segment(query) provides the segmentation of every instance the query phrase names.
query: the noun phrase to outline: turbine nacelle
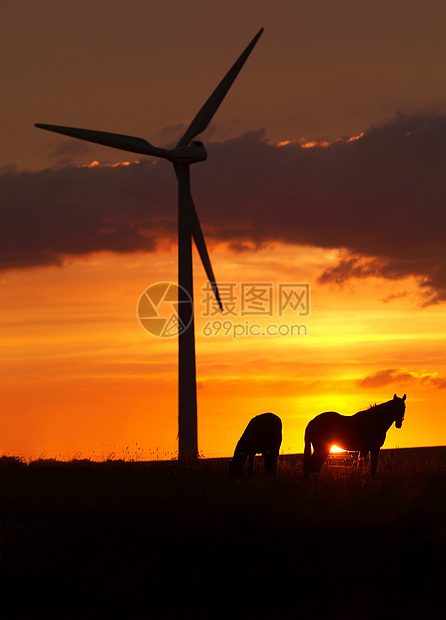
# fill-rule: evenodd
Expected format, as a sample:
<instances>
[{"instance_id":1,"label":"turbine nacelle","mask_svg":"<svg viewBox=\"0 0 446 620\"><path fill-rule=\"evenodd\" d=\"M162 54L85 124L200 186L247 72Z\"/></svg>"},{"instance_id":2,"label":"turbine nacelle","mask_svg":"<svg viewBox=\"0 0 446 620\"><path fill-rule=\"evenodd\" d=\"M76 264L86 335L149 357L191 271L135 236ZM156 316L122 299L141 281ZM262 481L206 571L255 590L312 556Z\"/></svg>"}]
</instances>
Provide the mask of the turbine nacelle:
<instances>
[{"instance_id":1,"label":"turbine nacelle","mask_svg":"<svg viewBox=\"0 0 446 620\"><path fill-rule=\"evenodd\" d=\"M203 161L207 159L207 153L202 141L192 141L187 147L177 146L169 152L167 159L174 164L190 164Z\"/></svg>"}]
</instances>

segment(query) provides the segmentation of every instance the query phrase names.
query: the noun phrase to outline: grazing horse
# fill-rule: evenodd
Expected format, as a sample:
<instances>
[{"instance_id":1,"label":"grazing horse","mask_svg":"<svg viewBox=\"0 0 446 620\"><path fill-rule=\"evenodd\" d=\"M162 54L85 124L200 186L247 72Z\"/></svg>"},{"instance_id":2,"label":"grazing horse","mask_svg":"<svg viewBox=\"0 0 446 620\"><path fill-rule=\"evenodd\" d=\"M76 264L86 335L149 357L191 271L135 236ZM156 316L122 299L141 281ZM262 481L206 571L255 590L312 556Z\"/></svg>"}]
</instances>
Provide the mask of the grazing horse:
<instances>
[{"instance_id":1,"label":"grazing horse","mask_svg":"<svg viewBox=\"0 0 446 620\"><path fill-rule=\"evenodd\" d=\"M252 418L246 428L237 444L234 454L229 467L229 472L231 477L238 478L242 477L246 460L249 456L248 469L248 479L252 476L254 461L256 453L261 453L263 457L265 469L268 475L275 477L277 469L277 460L282 439L282 423L280 418L272 413L265 413Z\"/></svg>"},{"instance_id":2,"label":"grazing horse","mask_svg":"<svg viewBox=\"0 0 446 620\"><path fill-rule=\"evenodd\" d=\"M319 473L324 462L333 444L348 451L358 451L361 459L366 459L369 452L371 456L371 475L375 475L379 451L385 440L387 431L394 421L396 428L401 428L404 417L406 395L399 399L395 394L391 401L370 407L351 416L346 416L333 412L326 412L319 415L308 423L305 432L304 467L304 476L309 477L310 472ZM311 444L314 448L311 454Z\"/></svg>"}]
</instances>

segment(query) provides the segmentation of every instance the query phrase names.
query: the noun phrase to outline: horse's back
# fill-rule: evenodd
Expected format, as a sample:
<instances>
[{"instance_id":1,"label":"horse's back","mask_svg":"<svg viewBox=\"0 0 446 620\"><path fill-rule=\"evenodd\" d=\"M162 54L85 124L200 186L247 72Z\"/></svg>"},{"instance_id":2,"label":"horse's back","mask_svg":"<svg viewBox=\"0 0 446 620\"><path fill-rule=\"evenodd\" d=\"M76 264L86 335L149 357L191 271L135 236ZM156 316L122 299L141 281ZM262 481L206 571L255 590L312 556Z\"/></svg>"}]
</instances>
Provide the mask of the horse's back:
<instances>
[{"instance_id":1,"label":"horse's back","mask_svg":"<svg viewBox=\"0 0 446 620\"><path fill-rule=\"evenodd\" d=\"M335 423L342 419L346 417L336 412L331 411L327 412L324 412L318 415L309 422L306 429L311 429L331 424L331 423Z\"/></svg>"},{"instance_id":2,"label":"horse's back","mask_svg":"<svg viewBox=\"0 0 446 620\"><path fill-rule=\"evenodd\" d=\"M276 415L270 412L266 413L260 414L251 419L246 429L248 432L248 429L261 434L266 431L266 432L277 431L282 429L282 422L280 418Z\"/></svg>"},{"instance_id":3,"label":"horse's back","mask_svg":"<svg viewBox=\"0 0 446 620\"><path fill-rule=\"evenodd\" d=\"M260 414L254 417L249 423L266 424L270 424L276 426L282 426L281 418L275 414L270 412Z\"/></svg>"},{"instance_id":4,"label":"horse's back","mask_svg":"<svg viewBox=\"0 0 446 620\"><path fill-rule=\"evenodd\" d=\"M340 434L342 435L346 425L345 421L348 417L332 411L319 414L308 423L305 432L305 443L311 442L314 445L315 440L319 443L321 440L324 444L327 442L334 442L338 439Z\"/></svg>"},{"instance_id":5,"label":"horse's back","mask_svg":"<svg viewBox=\"0 0 446 620\"><path fill-rule=\"evenodd\" d=\"M250 420L239 442L240 447L248 448L259 453L263 451L266 446L269 450L271 445L280 447L282 436L282 422L279 416L272 413L268 412L256 416Z\"/></svg>"}]
</instances>

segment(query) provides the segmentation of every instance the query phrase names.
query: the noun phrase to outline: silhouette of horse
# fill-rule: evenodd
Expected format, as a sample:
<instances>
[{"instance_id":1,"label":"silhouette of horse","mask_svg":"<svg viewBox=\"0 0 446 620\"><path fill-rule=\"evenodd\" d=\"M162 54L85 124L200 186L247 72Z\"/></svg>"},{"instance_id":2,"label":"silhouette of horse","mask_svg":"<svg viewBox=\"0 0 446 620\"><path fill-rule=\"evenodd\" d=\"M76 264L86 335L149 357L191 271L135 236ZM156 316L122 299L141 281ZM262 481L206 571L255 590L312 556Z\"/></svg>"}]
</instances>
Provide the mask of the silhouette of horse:
<instances>
[{"instance_id":1,"label":"silhouette of horse","mask_svg":"<svg viewBox=\"0 0 446 620\"><path fill-rule=\"evenodd\" d=\"M370 407L367 411L361 411L351 416L345 416L335 412L326 412L319 415L308 423L305 432L304 467L304 476L309 477L310 472L319 473L324 462L333 444L346 450L359 452L360 459L366 459L370 451L371 458L371 475L375 475L379 451L385 440L387 431L394 421L396 428L401 428L404 417L406 395L399 399L395 394L391 401ZM311 454L311 444L314 448Z\"/></svg>"},{"instance_id":2,"label":"silhouette of horse","mask_svg":"<svg viewBox=\"0 0 446 620\"><path fill-rule=\"evenodd\" d=\"M261 453L263 457L265 470L267 474L275 477L277 469L277 460L282 439L282 423L280 418L272 413L263 413L251 419L237 444L234 454L229 466L230 477L239 478L243 476L246 459L249 457L248 468L248 479L252 476L254 461L256 453Z\"/></svg>"}]
</instances>

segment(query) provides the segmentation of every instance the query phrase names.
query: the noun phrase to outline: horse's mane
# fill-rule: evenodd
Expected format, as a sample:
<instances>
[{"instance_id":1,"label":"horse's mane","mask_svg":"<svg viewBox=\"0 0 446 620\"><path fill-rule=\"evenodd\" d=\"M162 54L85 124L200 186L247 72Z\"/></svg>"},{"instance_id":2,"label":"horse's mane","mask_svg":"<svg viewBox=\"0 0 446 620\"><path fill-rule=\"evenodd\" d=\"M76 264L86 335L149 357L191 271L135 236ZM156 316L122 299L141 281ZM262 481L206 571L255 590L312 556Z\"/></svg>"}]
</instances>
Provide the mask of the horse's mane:
<instances>
[{"instance_id":1,"label":"horse's mane","mask_svg":"<svg viewBox=\"0 0 446 620\"><path fill-rule=\"evenodd\" d=\"M384 402L384 403L369 405L369 409L372 409L379 408L383 407L387 405L387 406L393 403L393 398L392 400Z\"/></svg>"}]
</instances>

